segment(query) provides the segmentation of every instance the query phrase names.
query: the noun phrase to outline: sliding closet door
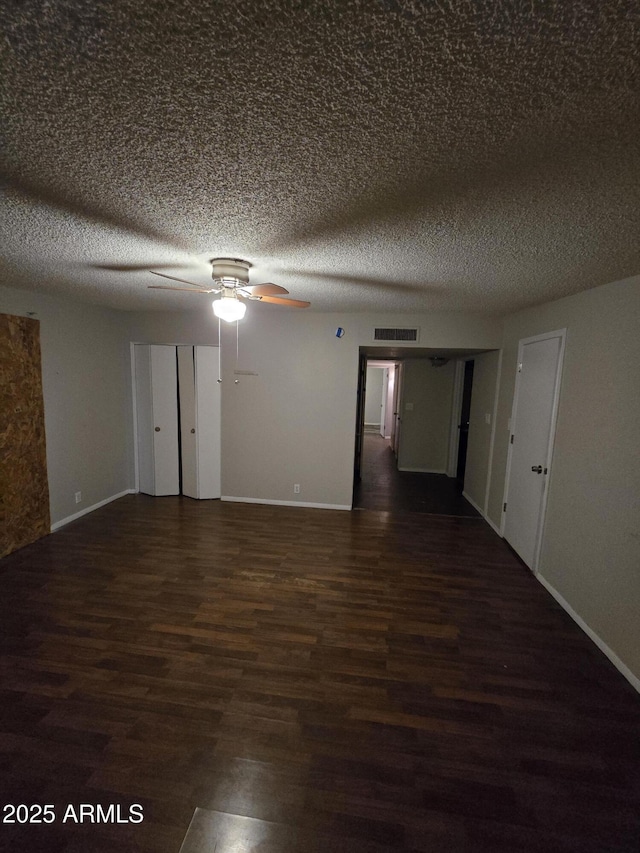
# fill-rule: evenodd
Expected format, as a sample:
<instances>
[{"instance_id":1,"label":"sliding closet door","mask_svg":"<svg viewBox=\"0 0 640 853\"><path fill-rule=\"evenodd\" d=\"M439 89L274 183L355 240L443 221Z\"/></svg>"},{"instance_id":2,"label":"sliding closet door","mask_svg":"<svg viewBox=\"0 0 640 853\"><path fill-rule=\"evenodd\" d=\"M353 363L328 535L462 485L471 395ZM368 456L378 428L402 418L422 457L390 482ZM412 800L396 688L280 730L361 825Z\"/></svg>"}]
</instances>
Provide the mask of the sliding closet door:
<instances>
[{"instance_id":1,"label":"sliding closet door","mask_svg":"<svg viewBox=\"0 0 640 853\"><path fill-rule=\"evenodd\" d=\"M178 346L178 358L180 405L182 476L182 493L190 497L202 499L219 498L221 494L220 475L220 386L217 380L217 369L218 349L214 347L198 346L194 347Z\"/></svg>"},{"instance_id":2,"label":"sliding closet door","mask_svg":"<svg viewBox=\"0 0 640 853\"><path fill-rule=\"evenodd\" d=\"M135 345L136 373L136 397L139 485L140 491L152 495L177 495L180 490L176 348L172 346L150 345Z\"/></svg>"},{"instance_id":3,"label":"sliding closet door","mask_svg":"<svg viewBox=\"0 0 640 853\"><path fill-rule=\"evenodd\" d=\"M198 498L198 475L196 429L196 404L194 350L193 346L177 346L178 360L179 397L180 413L180 431L182 474L182 493L188 497Z\"/></svg>"},{"instance_id":4,"label":"sliding closet door","mask_svg":"<svg viewBox=\"0 0 640 853\"><path fill-rule=\"evenodd\" d=\"M198 498L220 498L221 494L221 385L217 382L218 372L218 347L197 346L195 349L196 418L197 422L198 486Z\"/></svg>"}]
</instances>

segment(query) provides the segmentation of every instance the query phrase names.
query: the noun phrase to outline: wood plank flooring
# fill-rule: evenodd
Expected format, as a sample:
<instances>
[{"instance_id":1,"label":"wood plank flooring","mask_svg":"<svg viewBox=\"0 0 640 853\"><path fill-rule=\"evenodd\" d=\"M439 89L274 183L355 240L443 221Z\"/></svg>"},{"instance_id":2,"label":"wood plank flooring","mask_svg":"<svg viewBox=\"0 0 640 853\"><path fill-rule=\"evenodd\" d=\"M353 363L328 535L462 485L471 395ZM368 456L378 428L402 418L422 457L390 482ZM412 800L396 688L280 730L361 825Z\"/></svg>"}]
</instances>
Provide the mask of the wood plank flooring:
<instances>
[{"instance_id":1,"label":"wood plank flooring","mask_svg":"<svg viewBox=\"0 0 640 853\"><path fill-rule=\"evenodd\" d=\"M354 508L399 512L416 512L480 518L479 512L462 496L462 486L454 479L442 474L433 474L399 471L390 443L378 434L364 434L361 477L354 490Z\"/></svg>"},{"instance_id":2,"label":"wood plank flooring","mask_svg":"<svg viewBox=\"0 0 640 853\"><path fill-rule=\"evenodd\" d=\"M59 853L118 851L177 853L194 818L183 853L353 853L473 853L477 851L605 853L640 850L640 698L481 519L365 511L353 513L129 495L0 561L0 803L55 805L56 821L49 825L0 824L2 850ZM66 808L120 805L120 819L129 820L133 803L143 806L142 823L62 823Z\"/></svg>"}]
</instances>

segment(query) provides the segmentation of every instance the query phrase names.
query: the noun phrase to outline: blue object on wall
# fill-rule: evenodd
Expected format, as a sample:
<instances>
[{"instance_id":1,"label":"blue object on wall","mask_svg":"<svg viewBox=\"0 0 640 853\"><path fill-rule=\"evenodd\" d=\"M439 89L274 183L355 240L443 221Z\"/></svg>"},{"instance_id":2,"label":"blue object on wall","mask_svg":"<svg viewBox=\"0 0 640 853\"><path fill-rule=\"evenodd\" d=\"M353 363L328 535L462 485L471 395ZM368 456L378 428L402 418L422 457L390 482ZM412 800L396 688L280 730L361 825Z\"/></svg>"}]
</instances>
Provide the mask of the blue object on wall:
<instances>
[{"instance_id":1,"label":"blue object on wall","mask_svg":"<svg viewBox=\"0 0 640 853\"><path fill-rule=\"evenodd\" d=\"M344 330L342 327L338 327L336 330L336 334L335 332L337 338L342 338L344 335Z\"/></svg>"}]
</instances>

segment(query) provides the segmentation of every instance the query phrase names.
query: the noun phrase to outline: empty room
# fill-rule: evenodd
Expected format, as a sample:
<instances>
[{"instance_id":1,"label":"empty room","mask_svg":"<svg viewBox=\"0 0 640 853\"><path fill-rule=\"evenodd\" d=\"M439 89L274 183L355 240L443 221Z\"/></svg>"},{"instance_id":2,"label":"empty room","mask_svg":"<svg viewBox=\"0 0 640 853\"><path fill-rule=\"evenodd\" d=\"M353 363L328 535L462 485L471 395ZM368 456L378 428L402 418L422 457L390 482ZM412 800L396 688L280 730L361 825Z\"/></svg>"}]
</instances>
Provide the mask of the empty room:
<instances>
[{"instance_id":1,"label":"empty room","mask_svg":"<svg viewBox=\"0 0 640 853\"><path fill-rule=\"evenodd\" d=\"M0 849L53 853L353 853L636 853L640 848L640 133L640 11L631 0L569 2L369 2L29 0L0 10L3 31L0 297Z\"/></svg>"}]
</instances>

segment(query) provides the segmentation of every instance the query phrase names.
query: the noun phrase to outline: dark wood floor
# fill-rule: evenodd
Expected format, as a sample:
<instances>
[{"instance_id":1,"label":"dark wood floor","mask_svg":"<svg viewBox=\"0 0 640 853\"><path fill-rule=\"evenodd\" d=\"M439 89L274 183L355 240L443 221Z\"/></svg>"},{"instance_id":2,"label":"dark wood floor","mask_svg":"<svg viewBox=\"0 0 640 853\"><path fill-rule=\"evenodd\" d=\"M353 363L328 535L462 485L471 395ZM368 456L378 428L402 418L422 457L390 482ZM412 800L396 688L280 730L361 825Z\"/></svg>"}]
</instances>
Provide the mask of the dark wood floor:
<instances>
[{"instance_id":1,"label":"dark wood floor","mask_svg":"<svg viewBox=\"0 0 640 853\"><path fill-rule=\"evenodd\" d=\"M356 484L354 492L354 508L399 512L416 512L468 517L480 517L478 513L462 495L462 487L455 479L442 474L433 474L398 471L396 459L391 448L390 441L375 433L365 433L364 438L360 482Z\"/></svg>"},{"instance_id":2,"label":"dark wood floor","mask_svg":"<svg viewBox=\"0 0 640 853\"><path fill-rule=\"evenodd\" d=\"M482 520L410 513L346 512L127 496L0 561L1 625L0 782L2 803L54 804L58 818L52 825L0 825L1 848L12 851L177 853L197 808L185 852L248 853L418 853L496 851L597 853L640 850L640 698ZM80 804L119 804L125 820L133 803L144 807L141 824L62 824L65 809Z\"/></svg>"}]
</instances>

